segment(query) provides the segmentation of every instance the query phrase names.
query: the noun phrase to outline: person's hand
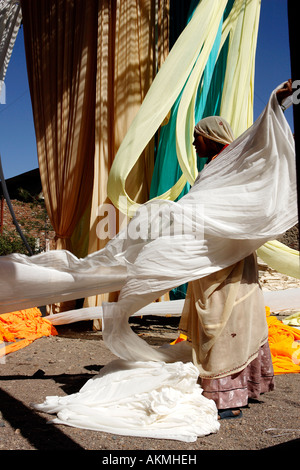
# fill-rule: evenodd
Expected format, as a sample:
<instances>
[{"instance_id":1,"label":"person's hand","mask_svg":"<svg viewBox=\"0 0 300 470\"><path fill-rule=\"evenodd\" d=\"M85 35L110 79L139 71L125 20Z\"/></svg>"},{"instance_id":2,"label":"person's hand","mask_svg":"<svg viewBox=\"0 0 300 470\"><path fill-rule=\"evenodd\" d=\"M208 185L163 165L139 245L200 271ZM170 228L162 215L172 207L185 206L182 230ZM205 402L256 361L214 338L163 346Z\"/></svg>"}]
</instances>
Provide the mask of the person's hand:
<instances>
[{"instance_id":1,"label":"person's hand","mask_svg":"<svg viewBox=\"0 0 300 470\"><path fill-rule=\"evenodd\" d=\"M290 78L283 86L281 89L277 90L276 95L277 95L277 99L280 105L281 105L284 100L293 93L292 85L292 81Z\"/></svg>"}]
</instances>

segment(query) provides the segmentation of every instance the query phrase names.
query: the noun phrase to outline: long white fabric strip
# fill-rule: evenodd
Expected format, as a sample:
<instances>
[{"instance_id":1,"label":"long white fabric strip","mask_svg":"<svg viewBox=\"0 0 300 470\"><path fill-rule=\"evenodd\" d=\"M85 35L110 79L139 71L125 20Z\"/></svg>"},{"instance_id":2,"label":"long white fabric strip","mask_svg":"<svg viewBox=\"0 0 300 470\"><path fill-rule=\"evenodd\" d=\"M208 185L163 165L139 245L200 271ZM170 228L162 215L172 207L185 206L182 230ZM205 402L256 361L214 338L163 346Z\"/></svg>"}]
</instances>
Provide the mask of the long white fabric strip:
<instances>
[{"instance_id":1,"label":"long white fabric strip","mask_svg":"<svg viewBox=\"0 0 300 470\"><path fill-rule=\"evenodd\" d=\"M128 360L168 360L166 355L160 354L133 336L127 320L135 312L153 301L164 292L177 285L197 279L231 265L247 256L269 240L276 238L297 222L297 203L294 140L290 129L279 105L274 91L265 110L253 126L226 148L220 157L212 161L200 174L191 191L177 203L164 202L160 208L163 215L162 220L168 219L167 213L172 213L172 226L166 222L166 228L173 227L173 235L160 237L143 242L140 239L135 248L131 245L127 256L128 276L117 303L103 304L104 338L109 348L118 356ZM142 226L146 226L147 215L153 210L154 203L148 205L129 225L138 223ZM157 209L152 218L151 229L159 219ZM184 234L180 229L185 226Z\"/></svg>"},{"instance_id":2,"label":"long white fabric strip","mask_svg":"<svg viewBox=\"0 0 300 470\"><path fill-rule=\"evenodd\" d=\"M294 310L300 309L300 288L291 288L273 291L263 291L266 306L270 307L271 311ZM47 319L54 325L61 325L68 324L80 321L99 319L103 319L103 311L102 306L97 306L67 311L56 314L47 315ZM161 316L165 317L172 316L181 316L185 299L179 299L181 300L154 302L134 313L133 317L154 316Z\"/></svg>"},{"instance_id":3,"label":"long white fabric strip","mask_svg":"<svg viewBox=\"0 0 300 470\"><path fill-rule=\"evenodd\" d=\"M118 433L194 441L198 436L218 430L217 411L214 402L203 398L201 388L197 385L198 370L191 362L191 350L186 341L167 348L154 349L134 333L128 322L129 317L148 305L166 291L185 282L204 277L244 258L268 241L278 237L298 221L294 141L274 91L265 110L253 126L224 150L222 157L213 160L200 174L190 192L178 202L158 201L144 205L124 230L101 251L81 260L66 252L50 252L29 258L23 255L11 255L0 259L0 312L9 311L27 306L43 305L50 296L56 303L68 296L88 294L91 290L108 291L121 287L120 301L103 305L103 338L112 353L122 360L113 366L107 365L99 377L89 382L76 394L62 398L56 397L48 398L38 409L58 414L58 421L75 426ZM120 403L116 413L112 409L112 401Z\"/></svg>"},{"instance_id":4,"label":"long white fabric strip","mask_svg":"<svg viewBox=\"0 0 300 470\"><path fill-rule=\"evenodd\" d=\"M269 240L273 240L297 223L297 199L294 142L291 131L273 92L267 107L253 126L224 150L221 157L212 161L200 174L191 191L177 203L169 201L157 201L143 205L125 229L107 244L105 248L82 259L77 258L67 251L52 251L29 257L18 253L0 258L0 314L12 311L121 289L120 302L104 306L104 318L107 324L111 308L124 314L127 318L159 297L161 293L181 284L204 276L237 262L257 249Z\"/></svg>"}]
</instances>

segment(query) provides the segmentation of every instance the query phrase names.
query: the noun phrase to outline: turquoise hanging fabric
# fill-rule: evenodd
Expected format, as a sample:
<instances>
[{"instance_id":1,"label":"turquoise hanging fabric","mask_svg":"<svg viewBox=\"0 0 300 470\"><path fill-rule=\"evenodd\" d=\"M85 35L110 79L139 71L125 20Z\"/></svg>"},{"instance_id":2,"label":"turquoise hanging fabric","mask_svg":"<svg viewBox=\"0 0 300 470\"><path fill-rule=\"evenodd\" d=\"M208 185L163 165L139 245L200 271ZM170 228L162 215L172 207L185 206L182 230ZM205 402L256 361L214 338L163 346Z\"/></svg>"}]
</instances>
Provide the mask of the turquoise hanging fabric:
<instances>
[{"instance_id":1,"label":"turquoise hanging fabric","mask_svg":"<svg viewBox=\"0 0 300 470\"><path fill-rule=\"evenodd\" d=\"M195 105L195 122L209 115L217 115L220 108L226 65L226 58L228 47L228 42L225 43L219 55L223 21L228 13L228 5L222 20L212 49L202 77L200 82ZM151 185L150 192L150 198L158 196L162 194L167 190L171 188L182 175L182 171L178 162L176 150L176 122L178 109L182 94L181 92L172 108L168 123L161 128L157 153ZM187 284L174 288L170 293L170 300L176 300L186 297ZM185 195L190 189L190 184L187 182L178 199ZM205 163L205 159L197 160L198 171L201 171ZM194 1L191 6L191 11L188 21L189 21L198 3ZM233 2L229 2L231 7Z\"/></svg>"}]
</instances>

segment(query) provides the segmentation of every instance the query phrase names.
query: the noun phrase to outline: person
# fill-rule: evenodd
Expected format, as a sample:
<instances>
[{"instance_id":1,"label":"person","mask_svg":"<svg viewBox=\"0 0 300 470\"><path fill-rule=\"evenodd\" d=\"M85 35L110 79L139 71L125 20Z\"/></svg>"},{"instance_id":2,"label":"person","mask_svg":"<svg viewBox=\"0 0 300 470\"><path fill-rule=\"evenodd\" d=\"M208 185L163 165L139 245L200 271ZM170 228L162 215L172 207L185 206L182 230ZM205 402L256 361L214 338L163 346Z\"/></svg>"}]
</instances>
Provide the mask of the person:
<instances>
[{"instance_id":1,"label":"person","mask_svg":"<svg viewBox=\"0 0 300 470\"><path fill-rule=\"evenodd\" d=\"M181 334L185 335L192 347L194 364L199 368L199 381L204 396L215 401L219 419L242 417L242 408L248 405L249 399L258 399L260 395L274 389L274 373L268 339L268 331L263 293L260 289L256 253L252 254L235 264L203 278L189 283L179 327ZM199 158L205 158L208 166L212 160L222 158L222 152L235 139L230 126L221 116L213 116L202 119L195 127L193 144ZM290 79L276 93L279 104L292 93L292 84ZM259 338L260 349L254 352L251 346L252 337ZM232 368L228 371L228 361L222 361L227 355L232 355ZM245 350L248 354L245 362ZM243 355L238 353L243 349Z\"/></svg>"}]
</instances>

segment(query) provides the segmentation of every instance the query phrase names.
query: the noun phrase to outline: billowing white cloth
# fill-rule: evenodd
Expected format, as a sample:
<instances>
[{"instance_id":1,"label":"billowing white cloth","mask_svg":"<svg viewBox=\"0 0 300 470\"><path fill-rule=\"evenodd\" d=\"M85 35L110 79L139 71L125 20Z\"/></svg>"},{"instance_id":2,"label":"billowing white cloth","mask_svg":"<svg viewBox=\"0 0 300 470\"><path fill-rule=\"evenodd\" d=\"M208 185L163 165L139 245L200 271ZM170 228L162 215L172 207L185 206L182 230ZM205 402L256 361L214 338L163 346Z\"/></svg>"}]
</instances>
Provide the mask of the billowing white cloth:
<instances>
[{"instance_id":1,"label":"billowing white cloth","mask_svg":"<svg viewBox=\"0 0 300 470\"><path fill-rule=\"evenodd\" d=\"M109 292L122 289L119 305L104 306L108 317L110 308L126 311L123 315L129 316L158 297L161 293L181 284L207 275L232 264L252 253L267 241L276 238L297 223L297 202L294 139L287 122L273 92L266 108L255 124L222 152L222 158L213 160L201 173L191 191L177 203L170 201L156 201L142 206L139 213L132 219L128 226L106 245L103 249L80 260L67 251L52 251L29 257L18 253L0 258L0 313ZM141 231L140 238L133 239L139 226Z\"/></svg>"},{"instance_id":2,"label":"billowing white cloth","mask_svg":"<svg viewBox=\"0 0 300 470\"><path fill-rule=\"evenodd\" d=\"M231 265L251 254L267 241L276 238L297 223L297 199L294 142L293 136L277 100L276 93L273 92L266 108L254 125L225 149L220 157L214 160L202 170L190 192L177 203L163 202L165 213L172 210L180 218L180 210L184 213L187 230L182 234L174 216L175 235L162 237L140 243L139 249L134 250L132 245L127 257L128 276L117 303L103 304L104 338L108 346L117 356L130 360L169 360L166 356L141 343L140 338L134 338L126 320L134 312L148 304L165 291L177 285L197 279ZM145 209L137 221L133 219L132 223L146 225L147 214ZM152 219L154 223L159 219L156 213ZM151 213L153 204L146 206ZM193 207L198 208L193 214Z\"/></svg>"},{"instance_id":3,"label":"billowing white cloth","mask_svg":"<svg viewBox=\"0 0 300 470\"><path fill-rule=\"evenodd\" d=\"M125 229L102 250L81 260L66 252L51 252L31 257L12 255L0 259L0 313L45 303L79 297L116 290L116 286L121 287L119 302L103 304L103 337L107 345L114 354L125 361L132 361L134 366L118 391L126 398L126 390L135 387L137 361L147 368L147 361L151 362L152 372L142 380L142 374L138 378L146 388L155 380L155 390L159 390L159 400L163 400L166 363L173 362L168 370L176 371L185 361L192 379L196 373L191 364L191 349L185 341L167 348L154 349L132 331L128 322L129 317L168 290L183 283L203 277L235 263L252 253L267 241L278 237L297 222L297 199L294 142L291 131L273 92L267 107L253 126L224 150L221 158L213 160L201 173L189 193L177 202L161 201L145 204ZM70 418L70 409L77 415L82 407L79 397L84 396L75 394L63 399L58 407L49 408L47 403L39 406L40 410L58 412L62 418L66 409L69 424L87 427L94 426L94 418L86 415L86 406L81 423L76 422L76 417ZM131 401L127 400L114 421L97 424L112 432L121 432L123 422L132 416ZM177 416L187 415L190 419L194 413L193 401L187 395L187 402L183 402L181 411L177 409ZM104 395L97 415L97 404L91 410L101 420L103 405L110 407ZM214 432L217 422L208 418L206 431ZM154 420L150 426L154 436L159 429L160 420ZM94 392L89 392L88 403L93 402L93 393L99 397L97 386ZM146 400L152 400L150 390L142 389ZM182 388L174 382L174 394L181 394ZM114 393L113 381L109 380L110 393ZM189 395L190 389L185 386L185 393ZM205 427L201 416L200 428ZM57 403L59 399L51 399L52 403ZM172 415L172 429L175 422Z\"/></svg>"},{"instance_id":4,"label":"billowing white cloth","mask_svg":"<svg viewBox=\"0 0 300 470\"><path fill-rule=\"evenodd\" d=\"M108 292L118 291L123 286L127 276L125 262L121 257L116 258L117 252L114 246L107 246L106 249L92 254L83 259L79 259L70 252L61 250L45 252L31 257L17 253L0 258L0 314L22 309L80 298Z\"/></svg>"},{"instance_id":5,"label":"billowing white cloth","mask_svg":"<svg viewBox=\"0 0 300 470\"><path fill-rule=\"evenodd\" d=\"M217 418L217 409L215 403L202 395L202 390L197 383L198 371L193 364L179 362L175 364L144 362L129 362L117 360L104 367L99 375L92 378L83 386L79 392L70 396L58 397L48 397L42 405L34 405L39 410L49 413L57 413L57 418L53 422L84 428L106 432L114 432L120 435L134 436L163 439L171 439L192 442L196 440L198 436L203 436L218 431L220 425Z\"/></svg>"}]
</instances>

